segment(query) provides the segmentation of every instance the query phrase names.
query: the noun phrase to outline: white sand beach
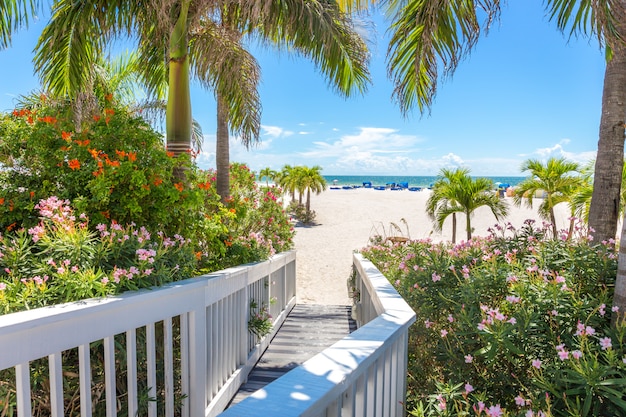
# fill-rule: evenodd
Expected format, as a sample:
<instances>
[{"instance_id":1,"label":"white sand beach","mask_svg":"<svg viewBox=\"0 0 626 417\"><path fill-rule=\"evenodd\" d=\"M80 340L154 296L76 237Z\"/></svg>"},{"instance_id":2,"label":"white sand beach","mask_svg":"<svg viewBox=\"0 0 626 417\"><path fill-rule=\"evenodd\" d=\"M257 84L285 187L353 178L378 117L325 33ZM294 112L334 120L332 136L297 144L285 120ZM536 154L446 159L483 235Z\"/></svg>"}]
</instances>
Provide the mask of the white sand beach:
<instances>
[{"instance_id":1,"label":"white sand beach","mask_svg":"<svg viewBox=\"0 0 626 417\"><path fill-rule=\"evenodd\" d=\"M318 195L311 195L311 209L316 212L316 224L311 226L296 226L295 247L297 251L297 288L298 302L308 304L349 304L346 285L351 269L352 253L366 246L371 236L380 235L385 237L402 235L414 239L430 238L434 241L450 240L452 232L449 218L441 232L434 232L432 223L425 211L426 202L430 194L429 190L412 192L407 190L398 191L366 189L361 188L349 190L327 190ZM504 197L509 204L509 215L500 224L510 223L519 228L527 218L542 222L535 208L543 200L534 199L534 209L513 206L513 198ZM471 219L474 237L488 235L487 229L498 223L488 208L482 207L475 212ZM559 229L567 228L569 213L567 205L557 205L556 215ZM465 240L465 215L458 215L457 241ZM391 222L400 228L400 233L392 227Z\"/></svg>"}]
</instances>

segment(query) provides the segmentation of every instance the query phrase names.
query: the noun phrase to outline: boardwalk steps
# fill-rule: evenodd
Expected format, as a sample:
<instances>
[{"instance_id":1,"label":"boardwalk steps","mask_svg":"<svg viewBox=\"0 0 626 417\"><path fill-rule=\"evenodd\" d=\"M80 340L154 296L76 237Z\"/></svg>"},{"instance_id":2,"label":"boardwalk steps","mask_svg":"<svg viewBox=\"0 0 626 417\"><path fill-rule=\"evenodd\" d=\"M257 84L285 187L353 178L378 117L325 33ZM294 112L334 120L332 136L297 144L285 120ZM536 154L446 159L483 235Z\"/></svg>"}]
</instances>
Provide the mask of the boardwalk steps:
<instances>
[{"instance_id":1,"label":"boardwalk steps","mask_svg":"<svg viewBox=\"0 0 626 417\"><path fill-rule=\"evenodd\" d=\"M247 382L241 387L231 403L236 404L254 392L260 389L330 346L356 329L356 324L351 318L351 306L298 304L294 308L249 376Z\"/></svg>"}]
</instances>

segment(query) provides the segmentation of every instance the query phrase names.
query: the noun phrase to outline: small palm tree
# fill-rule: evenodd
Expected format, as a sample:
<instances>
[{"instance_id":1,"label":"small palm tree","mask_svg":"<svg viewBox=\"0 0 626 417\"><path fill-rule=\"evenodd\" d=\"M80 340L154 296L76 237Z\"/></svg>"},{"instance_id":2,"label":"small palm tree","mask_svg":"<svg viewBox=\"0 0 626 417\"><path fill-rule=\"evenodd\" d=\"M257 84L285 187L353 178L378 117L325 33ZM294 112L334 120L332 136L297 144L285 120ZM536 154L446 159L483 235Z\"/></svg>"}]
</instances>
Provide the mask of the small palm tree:
<instances>
[{"instance_id":1,"label":"small palm tree","mask_svg":"<svg viewBox=\"0 0 626 417\"><path fill-rule=\"evenodd\" d=\"M557 228L554 207L563 202L568 202L572 208L572 196L584 183L580 173L580 168L578 164L561 158L551 158L544 164L538 160L531 159L524 162L521 167L521 172L530 171L530 177L518 184L514 202L519 207L524 201L527 206L532 208L534 195L538 192L545 191L545 197L538 209L538 213L542 218L551 221L553 236L557 237Z\"/></svg>"},{"instance_id":2,"label":"small palm tree","mask_svg":"<svg viewBox=\"0 0 626 417\"><path fill-rule=\"evenodd\" d=\"M274 181L276 179L277 173L277 172L268 167L265 168L261 169L259 173L259 179L261 179L265 178L266 182L266 187L269 187L269 182L270 180Z\"/></svg>"},{"instance_id":3,"label":"small palm tree","mask_svg":"<svg viewBox=\"0 0 626 417\"><path fill-rule=\"evenodd\" d=\"M440 231L447 217L452 215L453 227L452 243L456 243L456 213L464 213L466 217L466 226L467 240L470 240L472 235L471 216L476 209L487 205L498 221L509 213L507 204L494 193L490 192L493 188L493 184L491 180L484 178L473 178L469 176L469 170L465 168L457 168L456 170L442 169L438 179L433 186L432 193L427 202L427 213L434 221L435 229Z\"/></svg>"},{"instance_id":4,"label":"small palm tree","mask_svg":"<svg viewBox=\"0 0 626 417\"><path fill-rule=\"evenodd\" d=\"M299 185L299 189L306 193L306 209L307 217L310 213L310 203L311 191L319 194L327 188L327 183L325 179L321 174L322 167L318 166L312 167L300 167L300 172L297 180Z\"/></svg>"}]
</instances>

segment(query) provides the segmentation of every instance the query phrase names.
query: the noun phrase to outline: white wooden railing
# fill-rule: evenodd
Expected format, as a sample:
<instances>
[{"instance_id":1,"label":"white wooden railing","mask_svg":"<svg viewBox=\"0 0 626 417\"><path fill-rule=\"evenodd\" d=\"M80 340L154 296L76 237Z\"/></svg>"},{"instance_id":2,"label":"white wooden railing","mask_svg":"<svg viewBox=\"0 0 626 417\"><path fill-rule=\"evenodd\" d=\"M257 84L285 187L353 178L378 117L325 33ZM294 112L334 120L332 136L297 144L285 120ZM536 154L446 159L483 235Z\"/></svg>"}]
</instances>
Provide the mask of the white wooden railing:
<instances>
[{"instance_id":1,"label":"white wooden railing","mask_svg":"<svg viewBox=\"0 0 626 417\"><path fill-rule=\"evenodd\" d=\"M408 328L415 320L415 314L384 276L369 262L356 253L354 259L355 280L351 285L355 290L357 302L355 308L359 329L290 372L222 413L219 417L312 416L396 417L405 415L403 406L406 390Z\"/></svg>"},{"instance_id":2,"label":"white wooden railing","mask_svg":"<svg viewBox=\"0 0 626 417\"><path fill-rule=\"evenodd\" d=\"M157 289L141 291L103 299L89 300L0 316L0 370L14 370L15 381L0 381L15 386L17 416L30 417L33 410L30 380L45 378L49 381L44 384L49 391L52 416L59 417L68 413L64 408L64 383L69 378L79 378L80 416L90 416L95 413L94 407L102 407L108 417L116 416L121 403L125 409L124 415L135 416L143 400L141 415L172 417L176 415L196 417L216 415L225 408L265 349L273 334L260 339L247 331L251 300L270 308L276 331L295 304L295 250L275 256L267 262L242 266L174 283ZM69 373L62 359L69 352L78 358L78 372ZM125 382L116 377L116 364L124 364ZM100 393L96 388L94 368L104 380ZM138 377L148 392L138 392ZM95 365L94 358L104 361ZM32 368L37 368L37 375L33 375ZM95 396L106 400L97 402ZM46 367L42 375L39 370Z\"/></svg>"}]
</instances>

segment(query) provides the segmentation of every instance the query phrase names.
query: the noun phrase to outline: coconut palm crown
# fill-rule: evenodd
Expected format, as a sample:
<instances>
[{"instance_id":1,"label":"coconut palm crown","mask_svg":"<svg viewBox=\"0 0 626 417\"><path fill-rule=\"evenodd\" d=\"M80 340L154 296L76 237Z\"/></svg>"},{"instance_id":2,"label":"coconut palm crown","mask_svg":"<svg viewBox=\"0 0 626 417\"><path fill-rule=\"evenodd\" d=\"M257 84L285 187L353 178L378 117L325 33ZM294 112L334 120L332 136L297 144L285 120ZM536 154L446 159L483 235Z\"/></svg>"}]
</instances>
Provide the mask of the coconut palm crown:
<instances>
[{"instance_id":1,"label":"coconut palm crown","mask_svg":"<svg viewBox=\"0 0 626 417\"><path fill-rule=\"evenodd\" d=\"M427 202L427 213L434 221L435 230L442 230L443 225L448 216L452 215L453 229L452 242L456 243L456 213L464 213L466 218L466 235L468 240L472 238L471 216L476 209L483 206L487 206L498 220L506 216L508 212L508 205L493 192L493 182L486 178L472 178L469 174L469 168L459 168L452 170L443 168L440 173L439 177L433 186L432 193Z\"/></svg>"},{"instance_id":2,"label":"coconut palm crown","mask_svg":"<svg viewBox=\"0 0 626 417\"><path fill-rule=\"evenodd\" d=\"M222 97L227 108L229 128L245 142L258 138L260 121L260 101L256 89L259 77L258 63L240 44L241 32L253 32L262 40L282 40L284 46L310 58L338 91L348 94L354 90L363 91L369 80L367 65L369 57L365 44L355 32L347 15L341 12L333 0L277 0L267 4L252 0L237 2L217 0L160 0L156 1L94 0L81 1L59 0L54 3L51 20L45 28L36 47L35 68L45 87L57 96L72 96L89 88L88 76L85 70L117 39L136 40L139 58L138 69L148 90L155 93L164 80L168 80L166 128L168 150L176 154L189 151L192 131L189 84L191 75ZM212 19L226 14L236 23L235 30L230 30Z\"/></svg>"},{"instance_id":3,"label":"coconut palm crown","mask_svg":"<svg viewBox=\"0 0 626 417\"><path fill-rule=\"evenodd\" d=\"M564 202L571 204L571 198L583 183L582 177L578 175L580 168L577 163L568 161L563 158L549 158L545 164L538 160L532 159L525 161L521 167L521 172L530 171L530 176L518 185L513 201L519 207L523 202L532 209L534 198L538 192L544 192L545 196L538 207L539 216L551 222L553 236L557 237L557 228L554 210L555 206Z\"/></svg>"}]
</instances>

